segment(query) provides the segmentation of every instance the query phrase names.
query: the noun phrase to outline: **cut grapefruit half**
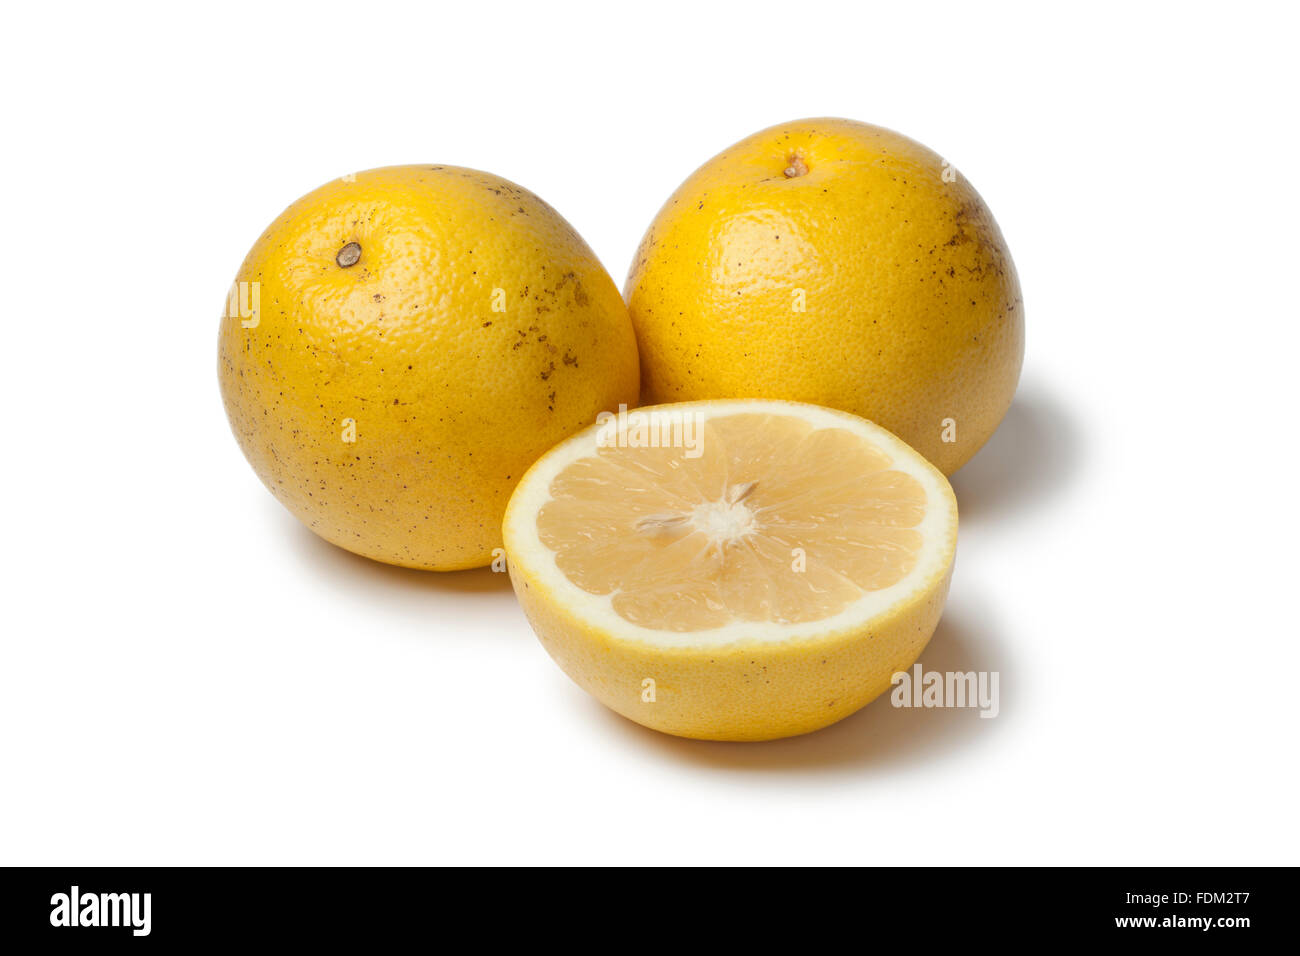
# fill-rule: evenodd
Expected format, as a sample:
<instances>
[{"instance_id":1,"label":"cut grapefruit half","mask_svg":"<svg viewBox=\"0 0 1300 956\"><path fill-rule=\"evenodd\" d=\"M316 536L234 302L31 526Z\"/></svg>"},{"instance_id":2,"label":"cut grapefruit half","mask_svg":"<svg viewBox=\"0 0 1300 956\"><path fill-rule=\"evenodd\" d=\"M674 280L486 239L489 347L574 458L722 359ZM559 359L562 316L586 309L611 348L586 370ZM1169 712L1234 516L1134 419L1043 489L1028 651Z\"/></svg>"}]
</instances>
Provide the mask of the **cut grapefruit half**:
<instances>
[{"instance_id":1,"label":"cut grapefruit half","mask_svg":"<svg viewBox=\"0 0 1300 956\"><path fill-rule=\"evenodd\" d=\"M611 415L555 447L532 466L512 494L503 528L511 580L527 616L549 654L576 683L618 714L667 734L714 740L765 740L811 732L851 715L890 686L892 675L910 667L930 639L942 612L955 552L958 510L950 485L940 472L894 434L851 414L800 403L759 400L723 400L655 406Z\"/></svg>"}]
</instances>

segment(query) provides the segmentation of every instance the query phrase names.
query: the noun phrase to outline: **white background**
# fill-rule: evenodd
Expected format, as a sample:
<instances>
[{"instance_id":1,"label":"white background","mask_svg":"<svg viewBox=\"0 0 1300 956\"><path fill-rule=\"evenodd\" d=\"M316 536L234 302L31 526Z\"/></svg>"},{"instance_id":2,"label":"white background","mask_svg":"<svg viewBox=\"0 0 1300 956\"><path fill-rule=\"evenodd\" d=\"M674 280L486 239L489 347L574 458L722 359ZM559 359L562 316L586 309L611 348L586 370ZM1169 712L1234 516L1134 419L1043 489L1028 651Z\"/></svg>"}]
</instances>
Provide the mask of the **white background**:
<instances>
[{"instance_id":1,"label":"white background","mask_svg":"<svg viewBox=\"0 0 1300 956\"><path fill-rule=\"evenodd\" d=\"M1065 14L1052 5L744 3L390 5L369 1L338 4L16 6L5 13L3 188L4 603L0 669L0 862L39 864L312 863L1297 863L1296 397L1298 209L1294 8L1233 4L1217 15L1187 5L1089 4ZM504 577L486 571L439 575L373 565L316 540L271 498L243 459L226 425L216 381L216 330L227 287L252 240L289 201L339 174L391 163L441 162L485 168L529 187L565 213L621 284L638 238L662 202L693 168L740 137L786 119L841 114L898 129L936 149L979 188L1007 236L1023 282L1029 344L1020 392L998 435L954 480L963 518L949 610L923 660L926 668L1000 671L1002 712L891 710L886 699L814 736L763 745L706 744L663 737L608 713L564 677L533 636Z\"/></svg>"}]
</instances>

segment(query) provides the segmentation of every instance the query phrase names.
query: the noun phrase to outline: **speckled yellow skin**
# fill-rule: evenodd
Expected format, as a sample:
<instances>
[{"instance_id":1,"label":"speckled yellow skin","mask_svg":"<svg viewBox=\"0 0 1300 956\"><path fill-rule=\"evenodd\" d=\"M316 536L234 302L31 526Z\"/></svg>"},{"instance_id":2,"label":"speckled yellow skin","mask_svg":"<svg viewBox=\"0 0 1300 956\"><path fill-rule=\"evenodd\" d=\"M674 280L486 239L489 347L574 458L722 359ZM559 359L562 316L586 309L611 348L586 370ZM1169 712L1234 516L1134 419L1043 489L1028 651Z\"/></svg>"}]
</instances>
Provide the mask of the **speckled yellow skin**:
<instances>
[{"instance_id":1,"label":"speckled yellow skin","mask_svg":"<svg viewBox=\"0 0 1300 956\"><path fill-rule=\"evenodd\" d=\"M224 316L219 335L219 374L223 399L234 433L255 471L284 506L321 537L358 554L405 567L448 570L486 565L501 542L501 521L510 493L529 465L550 447L621 403L636 404L638 373L634 335L619 291L588 246L556 211L527 190L491 174L450 166L400 166L372 170L329 183L295 202L264 231L238 273L237 282L258 283L260 311L256 317ZM350 241L361 246L360 259L345 268L335 258ZM349 418L355 423L355 441L346 441Z\"/></svg>"},{"instance_id":2,"label":"speckled yellow skin","mask_svg":"<svg viewBox=\"0 0 1300 956\"><path fill-rule=\"evenodd\" d=\"M1006 244L986 205L958 170L947 170L941 157L897 132L843 119L812 119L786 123L754 134L710 160L682 184L656 217L636 253L625 290L640 349L643 401L649 404L716 398L761 397L806 401L855 413L892 430L948 475L967 461L992 434L1011 403L1024 352L1023 310L1018 279Z\"/></svg>"}]
</instances>

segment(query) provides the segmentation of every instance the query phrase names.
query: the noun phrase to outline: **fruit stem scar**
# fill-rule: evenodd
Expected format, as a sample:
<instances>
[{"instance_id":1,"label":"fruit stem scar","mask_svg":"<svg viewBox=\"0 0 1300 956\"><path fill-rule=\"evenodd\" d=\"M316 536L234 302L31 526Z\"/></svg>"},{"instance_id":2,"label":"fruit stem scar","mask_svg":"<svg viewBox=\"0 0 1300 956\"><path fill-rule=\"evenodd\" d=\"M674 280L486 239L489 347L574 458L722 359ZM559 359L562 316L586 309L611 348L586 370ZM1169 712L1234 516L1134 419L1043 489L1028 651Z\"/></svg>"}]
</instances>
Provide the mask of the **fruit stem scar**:
<instances>
[{"instance_id":1,"label":"fruit stem scar","mask_svg":"<svg viewBox=\"0 0 1300 956\"><path fill-rule=\"evenodd\" d=\"M354 241L350 241L343 246L336 255L336 262L340 267L347 268L355 264L360 258L362 250L360 244Z\"/></svg>"},{"instance_id":2,"label":"fruit stem scar","mask_svg":"<svg viewBox=\"0 0 1300 956\"><path fill-rule=\"evenodd\" d=\"M800 150L796 150L789 155L787 161L788 165L784 170L784 174L786 178L794 178L805 175L809 172L809 168Z\"/></svg>"}]
</instances>

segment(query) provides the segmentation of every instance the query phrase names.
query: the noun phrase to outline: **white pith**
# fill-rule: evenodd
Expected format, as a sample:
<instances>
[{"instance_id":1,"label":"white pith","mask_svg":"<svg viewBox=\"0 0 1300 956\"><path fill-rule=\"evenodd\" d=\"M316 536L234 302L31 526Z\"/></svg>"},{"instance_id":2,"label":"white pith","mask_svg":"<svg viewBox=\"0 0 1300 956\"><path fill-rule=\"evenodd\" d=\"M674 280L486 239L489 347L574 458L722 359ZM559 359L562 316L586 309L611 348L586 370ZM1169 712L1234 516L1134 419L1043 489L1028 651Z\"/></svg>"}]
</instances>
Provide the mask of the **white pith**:
<instances>
[{"instance_id":1,"label":"white pith","mask_svg":"<svg viewBox=\"0 0 1300 956\"><path fill-rule=\"evenodd\" d=\"M792 415L817 428L845 429L859 435L890 459L889 467L913 477L926 493L925 516L915 528L924 539L916 564L902 579L883 589L868 592L839 612L814 621L791 623L767 621L735 621L716 628L681 632L649 628L629 621L612 608L615 594L595 595L574 584L558 567L556 554L541 541L535 517L551 497L551 482L572 462L596 453L598 432L594 426L562 443L537 462L520 483L506 512L505 533L509 562L532 577L562 605L588 625L620 639L664 647L718 647L743 641L782 642L821 638L840 631L856 631L883 614L921 594L946 572L955 543L957 515L951 491L942 475L891 433L855 416L812 405L778 401L736 400L681 405L701 420L740 413ZM743 499L745 488L732 489L730 501L699 504L684 520L722 542L745 535L753 518ZM683 516L663 515L662 521L680 521Z\"/></svg>"}]
</instances>

